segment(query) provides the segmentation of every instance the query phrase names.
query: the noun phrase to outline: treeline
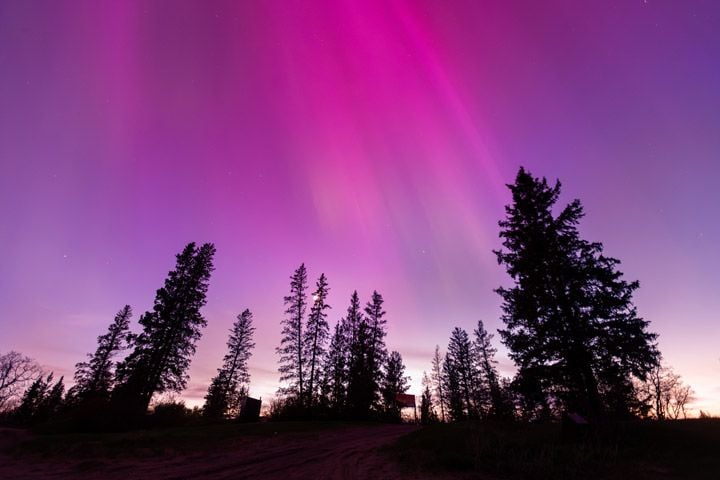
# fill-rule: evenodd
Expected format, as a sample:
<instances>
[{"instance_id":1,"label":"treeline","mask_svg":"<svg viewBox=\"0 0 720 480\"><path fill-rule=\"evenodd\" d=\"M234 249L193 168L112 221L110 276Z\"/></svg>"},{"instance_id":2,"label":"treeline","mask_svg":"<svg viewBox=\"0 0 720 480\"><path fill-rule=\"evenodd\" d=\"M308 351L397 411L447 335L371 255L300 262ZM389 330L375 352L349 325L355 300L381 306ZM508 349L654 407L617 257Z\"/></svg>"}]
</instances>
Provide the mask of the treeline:
<instances>
[{"instance_id":1,"label":"treeline","mask_svg":"<svg viewBox=\"0 0 720 480\"><path fill-rule=\"evenodd\" d=\"M273 404L272 415L277 418L351 418L356 419L383 418L389 420L399 420L401 406L396 399L398 395L406 392L409 386L401 356L397 351L388 352L385 342L387 323L383 297L376 290L363 308L357 291L353 292L345 315L335 324L332 334L327 319L329 285L325 275L321 273L309 300L307 296L308 283L306 266L302 264L291 277L290 294L285 297L286 315L283 324L281 344L277 349L280 359L280 380L285 384L280 390L280 396Z\"/></svg>"},{"instance_id":2,"label":"treeline","mask_svg":"<svg viewBox=\"0 0 720 480\"><path fill-rule=\"evenodd\" d=\"M423 422L480 419L539 421L557 418L565 412L575 412L590 419L655 417L659 419L684 417L693 393L670 368L662 366L655 333L649 332L649 323L638 316L632 297L640 284L624 280L618 260L604 255L602 243L585 241L577 230L584 213L579 199L559 209L560 182L553 185L521 168L511 186L512 201L499 225L502 248L494 252L500 265L504 266L514 284L496 289L502 300L502 328L498 333L517 369L512 379L499 375L492 336L481 321L471 334L461 328L453 329L444 355L437 346L429 375L424 375L420 409ZM176 258L176 264L155 296L153 308L139 317L139 333L130 333L131 307L126 305L119 311L86 361L77 363L73 387L65 392L64 379L45 374L28 358L13 352L0 356L0 408L22 423L35 423L65 415L84 426L135 425L143 421L153 398L165 393L180 392L187 386L189 365L207 321L201 314L213 268L214 245L189 243ZM364 305L354 291L344 316L331 328L328 319L328 279L321 273L311 291L304 263L291 275L278 353L281 388L270 409L274 418L335 418L399 420L408 381L400 354L386 347L387 322L383 296L376 291ZM238 315L229 336L225 355L207 390L204 407L193 413L213 420L240 416L250 383L248 364L254 345L253 315L247 308ZM183 405L156 405L157 412L187 414Z\"/></svg>"}]
</instances>

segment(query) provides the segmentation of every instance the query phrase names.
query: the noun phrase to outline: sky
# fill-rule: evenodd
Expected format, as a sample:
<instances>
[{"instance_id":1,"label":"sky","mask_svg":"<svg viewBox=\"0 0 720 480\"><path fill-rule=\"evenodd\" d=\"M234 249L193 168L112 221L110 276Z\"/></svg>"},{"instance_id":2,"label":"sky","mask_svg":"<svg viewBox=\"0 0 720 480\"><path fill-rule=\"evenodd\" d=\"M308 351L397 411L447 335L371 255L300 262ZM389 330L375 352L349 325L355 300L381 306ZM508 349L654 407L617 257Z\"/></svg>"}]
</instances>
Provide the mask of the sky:
<instances>
[{"instance_id":1,"label":"sky","mask_svg":"<svg viewBox=\"0 0 720 480\"><path fill-rule=\"evenodd\" d=\"M579 197L587 210L581 234L605 245L606 253L620 259L627 279L641 281L635 300L640 314L650 321L665 359L697 393L693 407L720 414L720 241L720 3L712 1L406 1L90 1L64 2L0 1L0 352L18 350L68 378L123 305L131 304L136 318L150 307L178 252L189 242L213 242L218 250L204 314L208 323L191 364L189 388L181 395L191 406L199 403L224 354L227 334L237 314L247 307L254 312L257 345L250 361L251 394L269 400L279 387L276 356L290 274L304 261L312 283L324 271L330 283L331 326L343 315L355 288L365 303L376 288L384 297L388 321L387 346L402 353L415 394L437 343L443 350L455 325L471 330L481 318L492 332L501 327L499 296L492 290L511 283L491 251L500 247L498 223L510 198L507 187L522 164L535 175L563 181L562 203ZM501 373L511 375L514 369L496 335Z\"/></svg>"}]
</instances>

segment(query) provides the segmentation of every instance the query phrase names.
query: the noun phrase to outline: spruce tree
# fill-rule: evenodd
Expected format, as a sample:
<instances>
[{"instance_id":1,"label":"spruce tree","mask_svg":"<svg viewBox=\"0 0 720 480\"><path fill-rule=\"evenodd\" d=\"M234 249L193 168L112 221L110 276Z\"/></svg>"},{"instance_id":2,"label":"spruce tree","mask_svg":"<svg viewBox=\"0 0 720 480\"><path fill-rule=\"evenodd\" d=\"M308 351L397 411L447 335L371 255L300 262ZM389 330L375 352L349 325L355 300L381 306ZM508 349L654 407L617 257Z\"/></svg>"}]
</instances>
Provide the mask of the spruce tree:
<instances>
[{"instance_id":1,"label":"spruce tree","mask_svg":"<svg viewBox=\"0 0 720 480\"><path fill-rule=\"evenodd\" d=\"M307 273L305 265L301 264L291 277L290 294L283 299L286 306L285 317L282 322L283 326L281 344L276 350L280 356L279 363L280 381L288 384L280 390L291 397L301 408L305 402L305 387L304 366L305 366L303 325L307 303L306 295L307 285Z\"/></svg>"},{"instance_id":2,"label":"spruce tree","mask_svg":"<svg viewBox=\"0 0 720 480\"><path fill-rule=\"evenodd\" d=\"M361 310L358 294L354 291L346 316L343 320L343 331L348 335L346 342L349 348L347 387L347 396L346 401L349 414L355 419L364 419L369 417L370 411L375 399L375 393L376 389L374 381L375 376L370 363L372 346L372 330Z\"/></svg>"},{"instance_id":3,"label":"spruce tree","mask_svg":"<svg viewBox=\"0 0 720 480\"><path fill-rule=\"evenodd\" d=\"M370 343L367 362L370 373L371 383L369 387L373 392L373 403L377 403L379 399L379 390L383 374L382 367L385 363L387 356L387 351L385 343L386 329L387 320L385 317L386 313L383 309L384 298L375 290L371 296L371 301L366 304L365 310L365 317L370 333Z\"/></svg>"},{"instance_id":4,"label":"spruce tree","mask_svg":"<svg viewBox=\"0 0 720 480\"><path fill-rule=\"evenodd\" d=\"M553 211L561 190L560 182L551 187L545 178L537 179L521 168L514 184L508 186L512 193L512 204L506 206L506 218L499 222L504 249L496 252L497 257L515 283L512 287L496 289L503 299L503 319L506 328L500 331L501 337L518 367L518 377L526 387L536 386L531 395L544 394L545 399L534 400L533 404L581 412L591 417L600 417L610 409L608 393L629 386L632 375L642 379L658 361L659 354L655 345L656 335L648 332L648 322L638 316L631 297L640 284L624 281L618 268L619 260L603 255L603 245L581 239L577 227L584 214L580 200L574 200L555 215ZM620 395L612 395L614 403Z\"/></svg>"},{"instance_id":5,"label":"spruce tree","mask_svg":"<svg viewBox=\"0 0 720 480\"><path fill-rule=\"evenodd\" d=\"M236 319L231 330L227 345L227 352L223 359L223 364L218 373L212 380L205 398L206 402L203 411L205 416L213 418L221 418L225 416L233 417L238 415L242 399L247 395L250 378L248 367L248 361L254 347L253 336L255 329L253 325L252 312L246 308Z\"/></svg>"},{"instance_id":6,"label":"spruce tree","mask_svg":"<svg viewBox=\"0 0 720 480\"><path fill-rule=\"evenodd\" d=\"M139 321L144 330L135 338L133 351L118 367L118 385L113 394L114 409L132 417L145 413L153 394L184 389L188 380L187 371L196 348L195 344L201 336L201 330L207 323L199 310L205 305L209 280L213 267L214 245L209 243L199 247L190 242L176 258L176 268L169 272L163 287L157 291L153 310L142 315Z\"/></svg>"},{"instance_id":7,"label":"spruce tree","mask_svg":"<svg viewBox=\"0 0 720 480\"><path fill-rule=\"evenodd\" d=\"M445 356L442 368L442 375L443 388L446 395L448 408L447 413L453 421L465 420L467 416L460 379L459 370L449 352Z\"/></svg>"},{"instance_id":8,"label":"spruce tree","mask_svg":"<svg viewBox=\"0 0 720 480\"><path fill-rule=\"evenodd\" d=\"M401 405L398 403L397 396L406 392L409 387L409 377L405 376L405 367L403 363L401 355L396 351L392 351L388 357L385 367L385 373L381 390L385 412L389 419L400 421Z\"/></svg>"},{"instance_id":9,"label":"spruce tree","mask_svg":"<svg viewBox=\"0 0 720 480\"><path fill-rule=\"evenodd\" d=\"M304 355L306 362L308 402L311 409L318 398L321 381L321 364L326 352L326 345L329 335L329 328L326 310L331 308L327 303L327 297L329 290L327 280L324 274L321 274L316 284L316 289L312 295L313 302L304 335Z\"/></svg>"},{"instance_id":10,"label":"spruce tree","mask_svg":"<svg viewBox=\"0 0 720 480\"><path fill-rule=\"evenodd\" d=\"M131 336L129 330L129 322L132 312L130 305L125 305L116 315L107 332L97 338L98 345L94 354L88 354L88 361L77 363L74 377L75 385L71 390L73 396L80 400L87 400L93 398L107 399L115 383L114 357L129 346Z\"/></svg>"},{"instance_id":11,"label":"spruce tree","mask_svg":"<svg viewBox=\"0 0 720 480\"><path fill-rule=\"evenodd\" d=\"M497 350L493 347L491 342L493 335L489 334L485 328L482 320L479 320L477 328L474 331L473 353L476 364L476 369L480 372L483 385L483 389L488 395L489 404L484 406L487 416L498 418L509 418L511 415L511 410L501 386L500 379L497 370L495 356Z\"/></svg>"},{"instance_id":12,"label":"spruce tree","mask_svg":"<svg viewBox=\"0 0 720 480\"><path fill-rule=\"evenodd\" d=\"M452 332L448 347L448 351L447 356L451 359L451 363L458 383L459 392L462 399L463 409L466 415L471 418L476 418L479 414L479 409L477 403L479 395L478 393L479 389L477 372L475 368L472 356L472 346L467 332L463 329L456 327Z\"/></svg>"},{"instance_id":13,"label":"spruce tree","mask_svg":"<svg viewBox=\"0 0 720 480\"><path fill-rule=\"evenodd\" d=\"M343 322L338 322L335 327L325 359L324 364L324 384L328 398L328 402L332 412L336 415L340 415L345 410L347 391L348 359L349 360L347 336L344 330Z\"/></svg>"}]
</instances>

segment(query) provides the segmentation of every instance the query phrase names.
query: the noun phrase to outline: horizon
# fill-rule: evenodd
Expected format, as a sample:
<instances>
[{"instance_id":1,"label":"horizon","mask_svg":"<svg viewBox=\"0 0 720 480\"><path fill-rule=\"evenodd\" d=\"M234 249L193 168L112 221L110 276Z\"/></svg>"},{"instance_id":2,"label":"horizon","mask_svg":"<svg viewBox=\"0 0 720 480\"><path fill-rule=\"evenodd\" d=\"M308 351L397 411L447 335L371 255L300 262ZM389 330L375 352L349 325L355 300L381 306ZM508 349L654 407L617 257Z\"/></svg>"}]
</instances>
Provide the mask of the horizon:
<instances>
[{"instance_id":1,"label":"horizon","mask_svg":"<svg viewBox=\"0 0 720 480\"><path fill-rule=\"evenodd\" d=\"M720 416L720 358L715 341L720 335L719 191L712 183L720 172L720 6L707 2L628 2L610 8L559 1L540 6L509 2L405 2L383 2L251 4L177 2L170 11L161 5L76 3L69 9L49 2L0 4L0 211L5 225L0 234L7 258L1 283L0 353L16 349L67 380L123 305L133 306L133 331L184 244L211 242L218 248L204 315L208 322L191 363L189 387L179 396L191 406L200 404L225 352L228 328L245 307L254 312L256 346L250 361L250 394L267 402L279 387L276 355L290 274L305 262L311 287L322 272L328 276L331 327L343 316L355 289L365 305L374 289L384 296L388 322L387 347L401 352L416 395L437 343L444 352L453 326L471 331L480 319L493 335L501 373L508 377L515 369L499 339L501 298L492 290L512 283L491 251L501 247L498 224L511 197L506 187L521 164L535 175L562 182L561 206L578 197L587 212L579 227L584 239L602 242L607 255L620 259L624 279L641 281L634 298L640 316L650 321L664 359L696 393L690 415L705 411Z\"/></svg>"}]
</instances>

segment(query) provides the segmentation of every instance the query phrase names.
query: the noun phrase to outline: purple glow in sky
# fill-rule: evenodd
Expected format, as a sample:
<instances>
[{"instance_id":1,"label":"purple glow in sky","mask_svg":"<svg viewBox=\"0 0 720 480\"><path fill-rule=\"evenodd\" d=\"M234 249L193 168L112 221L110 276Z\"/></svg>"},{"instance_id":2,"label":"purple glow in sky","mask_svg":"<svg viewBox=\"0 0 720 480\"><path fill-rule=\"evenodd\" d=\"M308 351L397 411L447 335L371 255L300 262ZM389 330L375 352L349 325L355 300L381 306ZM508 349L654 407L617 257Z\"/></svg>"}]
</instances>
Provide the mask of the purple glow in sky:
<instances>
[{"instance_id":1,"label":"purple glow in sky","mask_svg":"<svg viewBox=\"0 0 720 480\"><path fill-rule=\"evenodd\" d=\"M251 393L268 399L277 388L276 354L290 273L305 261L312 283L324 271L330 282L331 325L343 315L354 288L366 302L374 288L384 295L389 318L388 346L402 353L416 393L436 343L444 347L454 325L471 330L480 318L491 331L500 327L500 298L492 290L509 281L490 250L500 247L497 224L510 197L506 187L522 164L535 174L563 180L565 202L579 196L588 211L581 230L588 239L604 242L607 254L620 258L627 278L642 282L636 300L641 315L650 320L665 358L698 393L694 407L720 413L720 189L720 4L712 1L462 1L74 2L8 1L0 2L0 243L3 255L0 283L0 352L17 349L68 378L124 303L132 304L136 318L149 307L180 249L189 241L214 242L218 250L205 313L209 323L192 364L190 386L183 396L192 404L199 402L224 353L227 332L238 312L250 307L257 323L257 346L251 361ZM501 371L510 375L512 366L501 348Z\"/></svg>"}]
</instances>

